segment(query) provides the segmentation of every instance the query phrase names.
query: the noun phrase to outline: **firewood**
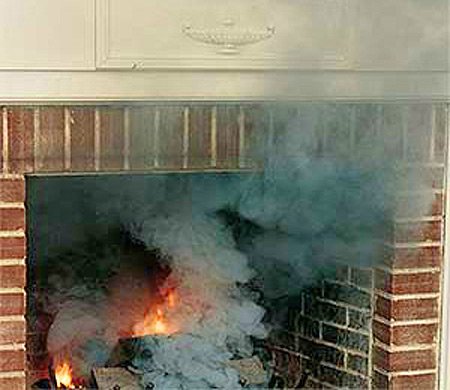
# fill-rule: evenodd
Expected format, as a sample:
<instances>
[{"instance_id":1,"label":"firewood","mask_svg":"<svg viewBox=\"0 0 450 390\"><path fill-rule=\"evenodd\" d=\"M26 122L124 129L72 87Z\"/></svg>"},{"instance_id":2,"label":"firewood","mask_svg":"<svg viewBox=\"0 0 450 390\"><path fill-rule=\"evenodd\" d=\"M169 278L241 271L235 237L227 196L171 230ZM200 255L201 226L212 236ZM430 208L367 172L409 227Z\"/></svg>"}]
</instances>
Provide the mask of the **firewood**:
<instances>
[{"instance_id":1,"label":"firewood","mask_svg":"<svg viewBox=\"0 0 450 390\"><path fill-rule=\"evenodd\" d=\"M116 345L111 353L109 358L106 364L106 367L115 367L119 366L123 367L130 366L134 358L141 350L143 344L146 337L153 337L151 336L145 336L143 337L137 337L123 338L119 339Z\"/></svg>"},{"instance_id":2,"label":"firewood","mask_svg":"<svg viewBox=\"0 0 450 390\"><path fill-rule=\"evenodd\" d=\"M259 358L255 356L244 359L232 360L228 363L231 367L235 368L238 372L242 381L246 384L251 385L257 385L266 383L267 379L267 374Z\"/></svg>"},{"instance_id":3,"label":"firewood","mask_svg":"<svg viewBox=\"0 0 450 390\"><path fill-rule=\"evenodd\" d=\"M123 368L117 367L110 367L106 368L95 368L92 372L97 386L99 390L135 390L140 388L139 383L139 378L135 375Z\"/></svg>"}]
</instances>

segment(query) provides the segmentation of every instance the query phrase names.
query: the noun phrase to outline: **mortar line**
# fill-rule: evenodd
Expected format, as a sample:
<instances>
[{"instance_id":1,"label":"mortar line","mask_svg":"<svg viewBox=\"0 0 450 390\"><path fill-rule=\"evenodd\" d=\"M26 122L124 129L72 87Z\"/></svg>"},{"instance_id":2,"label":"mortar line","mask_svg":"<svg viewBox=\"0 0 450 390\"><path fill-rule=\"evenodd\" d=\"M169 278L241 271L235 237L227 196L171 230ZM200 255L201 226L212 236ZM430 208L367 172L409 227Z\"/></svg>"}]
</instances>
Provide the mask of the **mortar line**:
<instances>
[{"instance_id":1,"label":"mortar line","mask_svg":"<svg viewBox=\"0 0 450 390\"><path fill-rule=\"evenodd\" d=\"M0 238L21 238L25 237L25 233L23 229L17 229L19 230L9 231L0 231Z\"/></svg>"},{"instance_id":2,"label":"mortar line","mask_svg":"<svg viewBox=\"0 0 450 390\"><path fill-rule=\"evenodd\" d=\"M13 287L11 288L0 288L0 295L17 294L24 294L26 289L18 287Z\"/></svg>"},{"instance_id":3,"label":"mortar line","mask_svg":"<svg viewBox=\"0 0 450 390\"><path fill-rule=\"evenodd\" d=\"M19 266L25 266L26 264L26 263L25 259L0 259L0 267Z\"/></svg>"},{"instance_id":4,"label":"mortar line","mask_svg":"<svg viewBox=\"0 0 450 390\"><path fill-rule=\"evenodd\" d=\"M3 371L5 372L0 372L0 379L6 379L21 378L25 378L25 371Z\"/></svg>"},{"instance_id":5,"label":"mortar line","mask_svg":"<svg viewBox=\"0 0 450 390\"><path fill-rule=\"evenodd\" d=\"M420 319L414 320L390 320L385 318L378 315L374 315L374 321L376 321L388 326L393 327L419 326L424 325L434 325L439 323L439 319L437 318Z\"/></svg>"},{"instance_id":6,"label":"mortar line","mask_svg":"<svg viewBox=\"0 0 450 390\"><path fill-rule=\"evenodd\" d=\"M9 343L7 344L0 344L0 351L22 351L26 349L25 347L25 343Z\"/></svg>"},{"instance_id":7,"label":"mortar line","mask_svg":"<svg viewBox=\"0 0 450 390\"><path fill-rule=\"evenodd\" d=\"M14 322L26 322L26 320L25 315L11 315L9 316L0 316L0 323L9 322L7 323Z\"/></svg>"},{"instance_id":8,"label":"mortar line","mask_svg":"<svg viewBox=\"0 0 450 390\"><path fill-rule=\"evenodd\" d=\"M381 374L390 378L400 377L417 376L433 374L437 373L439 371L436 369L412 370L404 371L389 372L381 368L375 366L374 370Z\"/></svg>"},{"instance_id":9,"label":"mortar line","mask_svg":"<svg viewBox=\"0 0 450 390\"><path fill-rule=\"evenodd\" d=\"M22 202L0 202L0 209L23 209L25 208L25 204Z\"/></svg>"},{"instance_id":10,"label":"mortar line","mask_svg":"<svg viewBox=\"0 0 450 390\"><path fill-rule=\"evenodd\" d=\"M434 299L439 298L440 294L441 293L428 293L406 294L393 294L377 289L376 290L376 294L386 299L393 300L393 301L408 300L429 299Z\"/></svg>"}]
</instances>

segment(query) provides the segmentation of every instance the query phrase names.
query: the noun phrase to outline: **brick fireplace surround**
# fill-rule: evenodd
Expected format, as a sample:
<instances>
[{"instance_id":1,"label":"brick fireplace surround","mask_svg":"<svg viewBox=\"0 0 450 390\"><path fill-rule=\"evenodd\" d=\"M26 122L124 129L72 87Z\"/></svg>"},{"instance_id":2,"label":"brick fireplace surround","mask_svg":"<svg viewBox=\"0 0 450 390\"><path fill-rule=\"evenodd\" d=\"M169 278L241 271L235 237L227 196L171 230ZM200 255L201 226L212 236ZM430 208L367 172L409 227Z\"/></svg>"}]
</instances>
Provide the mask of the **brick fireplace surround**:
<instances>
[{"instance_id":1,"label":"brick fireplace surround","mask_svg":"<svg viewBox=\"0 0 450 390\"><path fill-rule=\"evenodd\" d=\"M26 343L33 342L33 335L26 335L26 205L26 174L50 174L120 172L163 170L200 170L205 169L236 170L249 168L251 161L247 152L259 107L248 105L192 105L188 107L179 105L161 109L155 106L38 106L8 106L2 108L0 139L0 389L18 390L26 388ZM428 139L426 152L420 162L420 168L432 171L435 179L432 190L434 198L433 207L427 215L399 217L396 223L394 253L384 264L376 269L353 269L342 267L335 280L325 282L313 297L322 310L310 311L303 304L292 328L286 332L286 340L273 348L274 360L280 372L293 365L303 364L308 358L300 347L302 340L326 352L334 361L325 361L318 377L310 382L311 386L339 386L342 382L334 382L333 372L340 372L350 379L354 377L371 388L394 389L435 389L438 377L439 325L441 314L441 273L443 258L444 172L446 128L446 107L442 105L428 105L424 112L431 114L424 125ZM348 342L352 334L367 338L368 350L356 352ZM362 308L352 301L350 292L357 291L369 303ZM359 315L368 320L367 329L352 326L352 316ZM134 131L149 123L153 132L152 138L141 138L145 132ZM406 169L416 169L417 163L405 164ZM165 122L170 131L158 132ZM405 193L405 200L421 194ZM334 313L330 318L325 317L330 310ZM303 326L307 319L311 327ZM337 285L340 293L335 293Z\"/></svg>"}]
</instances>

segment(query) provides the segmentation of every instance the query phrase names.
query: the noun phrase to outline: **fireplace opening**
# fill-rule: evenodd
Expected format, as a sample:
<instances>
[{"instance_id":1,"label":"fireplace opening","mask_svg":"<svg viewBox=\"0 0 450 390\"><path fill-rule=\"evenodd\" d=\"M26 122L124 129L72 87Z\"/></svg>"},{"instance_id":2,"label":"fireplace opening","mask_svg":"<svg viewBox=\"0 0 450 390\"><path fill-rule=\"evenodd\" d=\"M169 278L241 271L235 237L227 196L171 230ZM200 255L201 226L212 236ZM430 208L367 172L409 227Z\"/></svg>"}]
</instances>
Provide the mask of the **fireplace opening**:
<instances>
[{"instance_id":1,"label":"fireplace opening","mask_svg":"<svg viewBox=\"0 0 450 390\"><path fill-rule=\"evenodd\" d=\"M245 159L228 149L236 163L251 158L252 171L225 168L189 170L189 142L184 150L183 167L168 172L160 168L141 174L131 173L27 176L27 327L28 382L36 388L110 388L115 386L147 389L242 388L302 388L326 386L366 388L376 380L375 361L382 346L380 329L385 307L379 304L400 287L390 285L393 277L387 270L401 251L438 249L442 209L435 209L440 199L444 131L442 106L416 105L407 117L403 106L302 104L297 107L269 107L260 117L269 118L269 126L253 127L252 146L248 137L235 151L247 151ZM435 122L432 134L424 133L425 118ZM221 131L213 119L213 136ZM103 166L100 153L97 166Z\"/></svg>"}]
</instances>

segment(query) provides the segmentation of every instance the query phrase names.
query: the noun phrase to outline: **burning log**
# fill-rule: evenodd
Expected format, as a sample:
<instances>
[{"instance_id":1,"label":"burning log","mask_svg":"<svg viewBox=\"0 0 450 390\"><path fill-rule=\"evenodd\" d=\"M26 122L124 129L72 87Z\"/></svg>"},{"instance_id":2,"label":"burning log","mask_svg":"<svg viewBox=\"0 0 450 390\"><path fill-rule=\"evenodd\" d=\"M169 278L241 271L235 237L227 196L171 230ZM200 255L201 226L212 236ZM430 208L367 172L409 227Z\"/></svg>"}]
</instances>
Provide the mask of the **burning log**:
<instances>
[{"instance_id":1,"label":"burning log","mask_svg":"<svg viewBox=\"0 0 450 390\"><path fill-rule=\"evenodd\" d=\"M157 336L145 336L141 337L132 337L119 339L119 340L112 352L110 357L106 365L108 367L123 367L132 366L132 361L136 355L137 355L142 351L145 341L150 338L159 337Z\"/></svg>"},{"instance_id":2,"label":"burning log","mask_svg":"<svg viewBox=\"0 0 450 390\"><path fill-rule=\"evenodd\" d=\"M123 368L117 367L109 367L107 368L97 368L92 371L93 375L96 385L99 390L135 390L140 388L139 382L139 378L135 375Z\"/></svg>"},{"instance_id":3,"label":"burning log","mask_svg":"<svg viewBox=\"0 0 450 390\"><path fill-rule=\"evenodd\" d=\"M265 384L267 380L267 374L260 359L256 356L252 356L254 357L243 359L235 360L231 360L228 364L232 367L238 371L241 380L244 385L258 385Z\"/></svg>"},{"instance_id":4,"label":"burning log","mask_svg":"<svg viewBox=\"0 0 450 390\"><path fill-rule=\"evenodd\" d=\"M166 338L170 336L151 335L153 336L133 337L120 339L113 351L107 365L109 367L121 368L119 370L109 372L108 369L100 373L106 375L111 374L110 380L114 380L116 373L120 377L121 373L126 372L127 376L132 375L129 371L124 369L124 367L131 369L133 366L132 362L134 358L142 353L149 353L146 349L146 343L158 343L158 340L163 337ZM243 385L261 385L266 383L268 379L268 375L263 366L262 361L256 356L244 359L229 360L228 365L238 371L239 376Z\"/></svg>"}]
</instances>

